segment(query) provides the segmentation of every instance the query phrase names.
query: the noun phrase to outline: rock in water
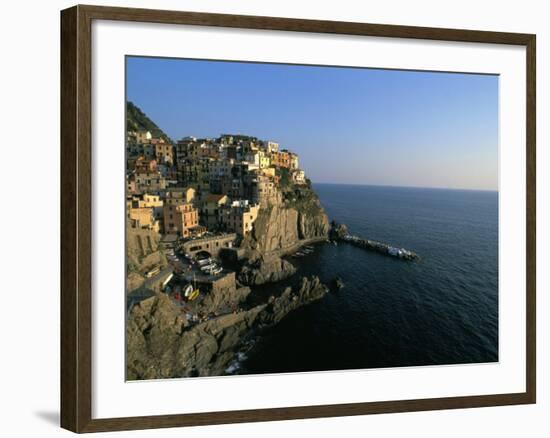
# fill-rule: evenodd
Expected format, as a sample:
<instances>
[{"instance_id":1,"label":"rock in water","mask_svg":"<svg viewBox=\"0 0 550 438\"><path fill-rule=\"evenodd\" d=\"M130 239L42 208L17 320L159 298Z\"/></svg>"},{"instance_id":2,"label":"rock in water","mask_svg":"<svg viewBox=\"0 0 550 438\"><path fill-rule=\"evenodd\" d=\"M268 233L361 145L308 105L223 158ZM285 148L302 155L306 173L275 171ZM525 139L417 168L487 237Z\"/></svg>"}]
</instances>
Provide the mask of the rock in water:
<instances>
[{"instance_id":1,"label":"rock in water","mask_svg":"<svg viewBox=\"0 0 550 438\"><path fill-rule=\"evenodd\" d=\"M341 290L345 285L341 278L339 277L337 277L333 279L332 283L332 287L336 290Z\"/></svg>"},{"instance_id":2,"label":"rock in water","mask_svg":"<svg viewBox=\"0 0 550 438\"><path fill-rule=\"evenodd\" d=\"M330 230L329 235L332 240L337 240L342 238L348 235L348 229L346 225L344 224L338 224L334 219L331 223L331 227Z\"/></svg>"},{"instance_id":3,"label":"rock in water","mask_svg":"<svg viewBox=\"0 0 550 438\"><path fill-rule=\"evenodd\" d=\"M318 277L314 276L310 279L304 276L301 280L299 286L293 288L287 287L279 297L271 299L264 311L259 315L258 322L261 328L265 328L276 324L286 316L291 311L317 300L321 299L328 291L327 287L321 283Z\"/></svg>"}]
</instances>

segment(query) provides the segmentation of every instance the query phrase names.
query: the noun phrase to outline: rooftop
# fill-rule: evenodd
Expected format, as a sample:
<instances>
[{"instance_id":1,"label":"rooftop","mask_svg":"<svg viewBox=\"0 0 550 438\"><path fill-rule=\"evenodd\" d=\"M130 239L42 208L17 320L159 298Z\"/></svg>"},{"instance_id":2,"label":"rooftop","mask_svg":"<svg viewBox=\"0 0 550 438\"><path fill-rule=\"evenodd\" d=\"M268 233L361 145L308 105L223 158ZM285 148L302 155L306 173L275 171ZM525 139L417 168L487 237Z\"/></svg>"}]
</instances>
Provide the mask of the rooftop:
<instances>
[{"instance_id":1,"label":"rooftop","mask_svg":"<svg viewBox=\"0 0 550 438\"><path fill-rule=\"evenodd\" d=\"M228 195L222 194L209 194L206 198L206 202L218 202L222 199Z\"/></svg>"}]
</instances>

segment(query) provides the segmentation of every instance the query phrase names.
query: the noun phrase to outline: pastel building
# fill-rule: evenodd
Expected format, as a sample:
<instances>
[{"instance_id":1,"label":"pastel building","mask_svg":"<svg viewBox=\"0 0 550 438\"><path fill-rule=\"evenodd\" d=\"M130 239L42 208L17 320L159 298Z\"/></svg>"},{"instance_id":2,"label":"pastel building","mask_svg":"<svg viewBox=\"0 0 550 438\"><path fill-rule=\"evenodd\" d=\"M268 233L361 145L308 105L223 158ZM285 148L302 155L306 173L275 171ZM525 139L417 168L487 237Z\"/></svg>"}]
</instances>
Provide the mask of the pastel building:
<instances>
[{"instance_id":1,"label":"pastel building","mask_svg":"<svg viewBox=\"0 0 550 438\"><path fill-rule=\"evenodd\" d=\"M300 169L297 169L292 172L292 178L295 184L305 184L306 180L305 179L305 173L304 171Z\"/></svg>"},{"instance_id":2,"label":"pastel building","mask_svg":"<svg viewBox=\"0 0 550 438\"><path fill-rule=\"evenodd\" d=\"M251 232L253 228L253 224L258 217L260 206L256 204L251 204L246 200L238 200L232 202L230 205L222 210L221 220L223 225L228 231L232 231L242 236L245 236Z\"/></svg>"},{"instance_id":3,"label":"pastel building","mask_svg":"<svg viewBox=\"0 0 550 438\"><path fill-rule=\"evenodd\" d=\"M187 203L172 205L168 204L164 206L164 232L168 234L176 234L185 237L189 237L192 233L194 228L199 226L199 214L197 209L191 204Z\"/></svg>"},{"instance_id":4,"label":"pastel building","mask_svg":"<svg viewBox=\"0 0 550 438\"><path fill-rule=\"evenodd\" d=\"M135 181L135 188L137 193L153 192L157 192L165 190L167 186L165 178L157 172L150 172L146 173L136 173L134 177Z\"/></svg>"},{"instance_id":5,"label":"pastel building","mask_svg":"<svg viewBox=\"0 0 550 438\"><path fill-rule=\"evenodd\" d=\"M161 140L155 144L155 154L157 162L159 163L172 165L174 161L173 152L173 147L170 143L165 143L163 139L159 139Z\"/></svg>"},{"instance_id":6,"label":"pastel building","mask_svg":"<svg viewBox=\"0 0 550 438\"><path fill-rule=\"evenodd\" d=\"M223 194L210 194L206 196L204 201L203 208L201 212L201 217L202 223L206 225L208 229L215 229L220 225L221 221L221 217L222 209L229 201L228 195Z\"/></svg>"},{"instance_id":7,"label":"pastel building","mask_svg":"<svg viewBox=\"0 0 550 438\"><path fill-rule=\"evenodd\" d=\"M152 208L135 208L127 204L127 217L132 228L139 228L152 230L158 232L159 230L159 222L155 219L154 214Z\"/></svg>"}]
</instances>

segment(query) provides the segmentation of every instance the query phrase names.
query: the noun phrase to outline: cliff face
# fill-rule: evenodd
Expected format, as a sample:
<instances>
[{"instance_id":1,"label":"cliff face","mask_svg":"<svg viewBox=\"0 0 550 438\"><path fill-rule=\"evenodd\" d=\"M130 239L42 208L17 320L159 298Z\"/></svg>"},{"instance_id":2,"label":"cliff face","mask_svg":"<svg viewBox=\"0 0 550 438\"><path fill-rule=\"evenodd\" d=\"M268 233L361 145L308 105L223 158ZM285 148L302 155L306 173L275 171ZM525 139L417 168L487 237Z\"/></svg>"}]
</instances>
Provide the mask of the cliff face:
<instances>
[{"instance_id":1,"label":"cliff face","mask_svg":"<svg viewBox=\"0 0 550 438\"><path fill-rule=\"evenodd\" d=\"M242 242L242 247L260 254L281 253L304 240L327 238L330 228L328 219L315 192L307 186L290 185L280 189L278 195L266 206L260 209L258 217L254 223L253 230Z\"/></svg>"},{"instance_id":2,"label":"cliff face","mask_svg":"<svg viewBox=\"0 0 550 438\"><path fill-rule=\"evenodd\" d=\"M156 267L164 268L168 264L165 256L159 245L159 241L160 237L158 233L152 230L140 229L132 228L127 224L126 237L127 271L127 293L131 292L141 286L145 280L145 273L149 270Z\"/></svg>"},{"instance_id":3,"label":"cliff face","mask_svg":"<svg viewBox=\"0 0 550 438\"><path fill-rule=\"evenodd\" d=\"M277 323L289 313L301 306L320 299L329 291L315 276L310 279L304 278L296 288L288 288L277 298L273 297L268 302L237 313L229 313L191 326L180 311L165 294L160 294L145 300L135 306L129 314L127 322L127 376L128 380L197 376L223 375L229 364L235 357L237 350L247 335L252 334L254 329L261 330L270 327ZM248 288L236 291L237 295L236 300L244 299Z\"/></svg>"}]
</instances>

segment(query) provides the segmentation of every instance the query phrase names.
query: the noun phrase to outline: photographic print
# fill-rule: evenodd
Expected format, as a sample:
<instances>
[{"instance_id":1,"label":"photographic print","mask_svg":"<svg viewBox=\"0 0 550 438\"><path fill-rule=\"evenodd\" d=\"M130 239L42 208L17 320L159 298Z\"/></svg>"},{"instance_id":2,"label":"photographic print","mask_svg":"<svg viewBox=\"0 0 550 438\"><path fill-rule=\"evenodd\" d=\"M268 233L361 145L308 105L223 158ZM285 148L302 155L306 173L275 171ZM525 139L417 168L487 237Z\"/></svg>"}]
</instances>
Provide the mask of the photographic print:
<instances>
[{"instance_id":1,"label":"photographic print","mask_svg":"<svg viewBox=\"0 0 550 438\"><path fill-rule=\"evenodd\" d=\"M126 61L126 380L305 372L498 362L499 358L498 256L499 252L499 75L324 66L127 56Z\"/></svg>"}]
</instances>

